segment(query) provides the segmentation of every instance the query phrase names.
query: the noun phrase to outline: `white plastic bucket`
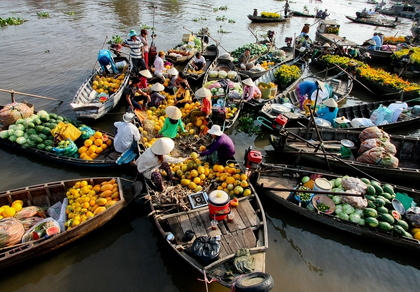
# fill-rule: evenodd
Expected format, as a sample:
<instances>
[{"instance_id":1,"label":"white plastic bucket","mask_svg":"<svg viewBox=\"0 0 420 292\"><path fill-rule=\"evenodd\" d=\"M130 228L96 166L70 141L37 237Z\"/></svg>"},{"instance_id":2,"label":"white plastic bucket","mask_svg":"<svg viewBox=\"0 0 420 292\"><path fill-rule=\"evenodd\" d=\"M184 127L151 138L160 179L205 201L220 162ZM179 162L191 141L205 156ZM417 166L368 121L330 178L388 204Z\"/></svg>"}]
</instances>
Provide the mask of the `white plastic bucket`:
<instances>
[{"instance_id":1,"label":"white plastic bucket","mask_svg":"<svg viewBox=\"0 0 420 292\"><path fill-rule=\"evenodd\" d=\"M125 61L121 61L119 62L118 62L115 64L118 70L119 69L123 69L127 66L127 62Z\"/></svg>"},{"instance_id":2,"label":"white plastic bucket","mask_svg":"<svg viewBox=\"0 0 420 292\"><path fill-rule=\"evenodd\" d=\"M331 191L332 187L330 182L327 179L323 178L317 178L314 183L314 185L313 190L320 191Z\"/></svg>"}]
</instances>

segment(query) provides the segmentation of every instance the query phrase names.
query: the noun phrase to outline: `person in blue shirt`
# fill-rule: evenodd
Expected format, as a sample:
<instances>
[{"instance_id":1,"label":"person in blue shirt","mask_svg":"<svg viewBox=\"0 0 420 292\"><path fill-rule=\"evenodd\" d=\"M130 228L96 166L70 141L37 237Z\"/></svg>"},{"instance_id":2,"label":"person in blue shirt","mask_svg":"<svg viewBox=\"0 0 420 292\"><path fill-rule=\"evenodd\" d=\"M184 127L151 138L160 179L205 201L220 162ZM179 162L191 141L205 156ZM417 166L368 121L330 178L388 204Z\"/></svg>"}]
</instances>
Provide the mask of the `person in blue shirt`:
<instances>
[{"instance_id":1,"label":"person in blue shirt","mask_svg":"<svg viewBox=\"0 0 420 292\"><path fill-rule=\"evenodd\" d=\"M369 46L369 49L372 50L380 50L382 46L382 42L380 37L379 37L378 33L375 32L370 40L368 40L368 42L371 41L371 46ZM374 41L374 45L373 43Z\"/></svg>"},{"instance_id":2,"label":"person in blue shirt","mask_svg":"<svg viewBox=\"0 0 420 292\"><path fill-rule=\"evenodd\" d=\"M101 67L103 73L109 74L110 73L108 69L107 68L108 65L111 65L112 69L114 74L117 74L119 72L116 66L111 53L110 51L106 49L103 49L99 51L97 59Z\"/></svg>"},{"instance_id":3,"label":"person in blue shirt","mask_svg":"<svg viewBox=\"0 0 420 292\"><path fill-rule=\"evenodd\" d=\"M301 108L302 110L302 106L305 99L309 98L312 94L317 88L317 86L316 81L312 80L301 81L297 86L296 91L298 93L298 97Z\"/></svg>"},{"instance_id":4,"label":"person in blue shirt","mask_svg":"<svg viewBox=\"0 0 420 292\"><path fill-rule=\"evenodd\" d=\"M336 102L333 98L326 99L328 100L323 101L321 105L316 113L318 117L322 118L332 123L333 125L334 120L337 116L338 110L338 106Z\"/></svg>"}]
</instances>

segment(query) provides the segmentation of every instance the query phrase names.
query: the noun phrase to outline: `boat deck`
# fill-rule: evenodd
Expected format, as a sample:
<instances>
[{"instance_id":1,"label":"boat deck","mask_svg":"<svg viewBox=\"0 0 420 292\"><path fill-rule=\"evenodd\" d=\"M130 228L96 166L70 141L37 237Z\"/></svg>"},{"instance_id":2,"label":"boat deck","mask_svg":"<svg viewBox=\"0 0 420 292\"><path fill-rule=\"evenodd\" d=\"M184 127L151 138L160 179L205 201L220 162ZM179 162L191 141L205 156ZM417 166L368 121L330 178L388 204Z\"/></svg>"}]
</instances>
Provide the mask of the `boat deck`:
<instances>
[{"instance_id":1,"label":"boat deck","mask_svg":"<svg viewBox=\"0 0 420 292\"><path fill-rule=\"evenodd\" d=\"M213 230L211 226L211 220L208 208L202 208L199 210L176 216L166 219L175 237L176 244L186 248L190 246L193 242L183 242L182 239L187 230L193 230L197 237L202 236L216 237L220 236L221 247L220 256L222 258L234 253L241 248L252 248L257 246L257 240L254 231L260 227L261 222L250 203L248 199L240 201L239 205L235 208L231 208L231 213L235 214L232 222L228 222L227 219L218 222L217 229Z\"/></svg>"}]
</instances>

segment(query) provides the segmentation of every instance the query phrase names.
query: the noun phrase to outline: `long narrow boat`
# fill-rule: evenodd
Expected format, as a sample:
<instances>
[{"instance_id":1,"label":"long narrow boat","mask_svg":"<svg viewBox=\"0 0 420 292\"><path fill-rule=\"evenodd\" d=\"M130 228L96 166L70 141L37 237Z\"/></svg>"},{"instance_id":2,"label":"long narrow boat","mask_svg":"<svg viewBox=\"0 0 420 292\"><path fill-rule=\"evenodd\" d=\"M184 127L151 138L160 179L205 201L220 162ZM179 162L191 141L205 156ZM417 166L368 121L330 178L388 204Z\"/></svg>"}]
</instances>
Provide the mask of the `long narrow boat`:
<instances>
[{"instance_id":1,"label":"long narrow boat","mask_svg":"<svg viewBox=\"0 0 420 292\"><path fill-rule=\"evenodd\" d=\"M78 118L84 120L86 119L91 120L96 120L102 117L117 105L121 98L125 87L128 83L131 70L131 63L126 57L115 57L114 60L116 64L120 63L126 65L121 69L123 73L107 75L107 80L103 81L97 78L102 73L99 66L95 71L80 87L73 98L70 104ZM110 95L106 93L100 94L96 89L99 84L105 86L103 90L108 90L109 87L118 88L117 90ZM109 83L111 77L119 82Z\"/></svg>"},{"instance_id":2,"label":"long narrow boat","mask_svg":"<svg viewBox=\"0 0 420 292\"><path fill-rule=\"evenodd\" d=\"M12 138L15 134L3 132L0 138L0 146L20 154L22 153L30 157L34 157L38 159L46 160L61 164L85 167L115 167L119 166L116 162L121 154L115 151L113 147L114 135L109 133L91 128L91 130L100 132L103 142L102 144L106 144L101 151L97 151L97 156L92 159L82 159L76 149L74 155L66 156L58 151L60 150L55 151L52 146L54 146L54 138L51 133L53 120L55 125L62 120L73 125L75 128L79 128L80 124L66 118L53 114L49 114L48 121L42 120L31 130L21 130L27 137L25 143L19 144L16 137ZM78 149L84 145L83 135L73 142ZM8 131L15 127L11 125L3 131ZM43 146L38 146L38 144L43 144ZM25 119L26 123L30 121Z\"/></svg>"},{"instance_id":3,"label":"long narrow boat","mask_svg":"<svg viewBox=\"0 0 420 292\"><path fill-rule=\"evenodd\" d=\"M322 151L315 151L319 145L319 139L315 128L288 128L278 136L272 135L269 137L270 143L276 151L286 154L289 158L297 159L303 163L313 165L326 169L330 167L332 171L342 173L352 173L360 176L362 172L381 180L406 185L414 188L420 171L420 139L415 137L410 137L395 135L390 135L390 142L395 145L397 152L395 156L399 161L398 167L394 168L373 164L363 163L357 161L358 154L357 152L360 146L359 131L343 129L333 129L321 127L318 130L324 146L324 148L328 151L326 156ZM350 156L345 158L341 158L341 139L346 139L352 141L355 146L351 148L352 152Z\"/></svg>"},{"instance_id":4,"label":"long narrow boat","mask_svg":"<svg viewBox=\"0 0 420 292\"><path fill-rule=\"evenodd\" d=\"M215 191L215 187L205 188L204 192L194 193L190 191L190 199L186 201L182 194L184 189L179 184L172 187L168 187L164 194L151 191L150 203L154 221L162 236L166 239L171 250L203 275L206 280L216 281L227 287L231 287L237 280L248 276L250 272L265 273L265 255L268 245L268 239L267 224L263 207L256 193L251 186L252 194L238 198L238 207L229 207L229 214L234 214L233 221L229 221L225 215L216 221L211 214L218 211L220 215L226 214L226 210L210 211L208 200L212 195L211 191ZM248 250L254 264L253 270L239 272L232 266L234 259L238 259L236 252ZM216 252L220 248L219 256L211 260L213 254L209 252L203 252L203 259L199 259L195 252L194 243L201 240ZM171 197L177 197L178 204L164 203ZM212 219L216 224L212 225Z\"/></svg>"},{"instance_id":5,"label":"long narrow boat","mask_svg":"<svg viewBox=\"0 0 420 292\"><path fill-rule=\"evenodd\" d=\"M273 67L277 67L277 69L280 65L285 63L293 59L294 55L294 51L292 47L283 47L278 50L281 50L285 52L285 56L282 61L277 63L272 67L270 69L264 70L255 70L257 69L243 70L239 68L238 67L238 72L243 75L247 78L249 77L253 80L257 79L269 72ZM264 60L270 59L270 56L273 56L273 51L272 51L265 54L263 55L258 57L255 61L256 64L260 64ZM271 58L272 60L276 58Z\"/></svg>"},{"instance_id":6,"label":"long narrow boat","mask_svg":"<svg viewBox=\"0 0 420 292\"><path fill-rule=\"evenodd\" d=\"M399 100L387 100L385 101L378 101L361 104L352 106L344 107L339 108L338 112L337 117L344 117L350 121L355 118L370 118L374 110L382 105L387 107L392 104L395 104L399 102ZM395 122L391 123L387 123L380 126L381 129L386 131L387 130L401 128L420 122L420 116L417 116L411 113L411 110L407 109L407 110L402 111L398 118ZM351 127L351 125L348 125L349 129L359 130L359 131L363 130L368 127L358 126L360 127Z\"/></svg>"},{"instance_id":7,"label":"long narrow boat","mask_svg":"<svg viewBox=\"0 0 420 292\"><path fill-rule=\"evenodd\" d=\"M232 82L238 86L242 88L241 78L238 72L236 67L230 59L218 57L215 61L209 68L205 74L203 78L203 87L208 88L210 83L223 80L227 83ZM214 108L214 105L220 105L219 101L222 103L221 108L225 108L228 107L232 108L236 108L235 113L231 116L227 116L224 112L217 109L214 109L212 114L210 118L214 124L219 124L223 130L226 130L233 126L240 114L243 104L242 99L234 98L229 98L230 89L226 88L222 94L218 95L213 95L212 99ZM220 72L222 71L227 74L230 72L235 75L232 79L219 77L219 75L215 77L211 75L216 72Z\"/></svg>"},{"instance_id":8,"label":"long narrow boat","mask_svg":"<svg viewBox=\"0 0 420 292\"><path fill-rule=\"evenodd\" d=\"M380 19L376 18L362 18L350 16L346 15L345 17L355 23L365 24L369 25L394 28L398 25L393 21L384 21Z\"/></svg>"},{"instance_id":9,"label":"long narrow boat","mask_svg":"<svg viewBox=\"0 0 420 292\"><path fill-rule=\"evenodd\" d=\"M118 187L115 203L100 213L81 223L51 236L42 237L37 240L33 240L15 244L8 246L2 246L0 249L0 268L4 268L31 258L42 255L57 249L78 239L97 229L113 218L117 213L123 209L132 198L130 188L124 187L120 178L100 177L83 178L53 182L14 189L0 192L0 203L2 206L12 204L12 202L20 200L24 209L30 206L33 208L39 207L42 212L59 202L63 203L67 193L78 183L84 181L93 187L98 184L101 188L101 183L113 180ZM17 212L14 218L23 218L15 221L19 224L27 220ZM34 215L34 222L40 222L40 217L45 217L44 213L42 216ZM30 227L26 225L22 225L26 227L25 231ZM4 218L3 222L10 218Z\"/></svg>"},{"instance_id":10,"label":"long narrow boat","mask_svg":"<svg viewBox=\"0 0 420 292\"><path fill-rule=\"evenodd\" d=\"M285 22L289 21L290 17L278 17L280 18L266 17L249 15L247 17L254 23L278 23Z\"/></svg>"},{"instance_id":11,"label":"long narrow boat","mask_svg":"<svg viewBox=\"0 0 420 292\"><path fill-rule=\"evenodd\" d=\"M303 117L299 109L300 105L296 88L297 83L295 83L293 87L272 99L263 106L259 112L259 115L270 121L273 122L280 113L284 115L292 121L300 121ZM310 77L299 80L299 82L308 79L317 80L329 84L332 88L334 97L338 104L342 103L349 95L353 87L353 79L348 77L347 73L341 72L336 75L329 77L326 79L318 77ZM295 112L292 112L291 108L282 105L286 101L293 106Z\"/></svg>"},{"instance_id":12,"label":"long narrow boat","mask_svg":"<svg viewBox=\"0 0 420 292\"><path fill-rule=\"evenodd\" d=\"M309 68L308 63L304 60L304 56L298 56L292 60L287 61L279 64L271 68L268 72L257 79L253 82L257 85L261 83L273 83L277 84L278 83L274 74L280 67L280 66L285 64L289 66L294 65L298 66L301 70L302 73L301 78L299 78L290 84L285 88L277 86L277 90L274 99L293 89L307 73ZM255 111L261 110L264 105L270 103L273 99L266 99L260 98L262 99L252 99L244 103L244 106L250 107Z\"/></svg>"},{"instance_id":13,"label":"long narrow boat","mask_svg":"<svg viewBox=\"0 0 420 292\"><path fill-rule=\"evenodd\" d=\"M314 14L310 14L309 11L303 11L303 12L295 10L291 10L290 13L290 14L295 17L299 17L316 18L321 18L319 17Z\"/></svg>"},{"instance_id":14,"label":"long narrow boat","mask_svg":"<svg viewBox=\"0 0 420 292\"><path fill-rule=\"evenodd\" d=\"M342 195L329 191L319 191L315 194L316 198L307 205L297 202L293 189L300 187L302 178L325 179L335 183L342 175L325 172L313 168L295 167L290 165L272 164L268 164L259 166L251 177L251 181L261 196L267 196L283 207L295 213L297 217L321 223L329 228L333 228L361 238L371 240L373 244L383 243L387 246L398 247L415 251L420 250L419 235L414 239L410 230L411 224L406 215L400 214L387 200L382 208L379 203L383 199L376 199L381 196L377 194L373 195L366 194L370 208L359 208L351 207L358 215L349 216L342 215L334 210L342 209L343 204L336 204L326 196L332 196L336 203L345 198L350 198L349 193ZM388 190L394 192L390 197L406 198L420 204L419 191L405 187L376 182L369 186L377 185L382 188L386 186ZM328 201L330 206L327 212L318 211L313 205L321 201ZM401 197L397 197L396 193L405 194ZM345 190L334 189L341 193ZM378 200L378 205L374 204L375 200ZM365 182L371 181L364 179ZM340 174L347 174L342 172Z\"/></svg>"},{"instance_id":15,"label":"long narrow boat","mask_svg":"<svg viewBox=\"0 0 420 292\"><path fill-rule=\"evenodd\" d=\"M193 59L193 58L189 61L185 67L184 66L183 72L188 79L194 82L196 82L205 75L205 74L219 56L219 50L217 46L218 45L211 45L206 47L202 54L205 58L206 60L206 64L202 70L198 72L196 72L192 65Z\"/></svg>"}]
</instances>

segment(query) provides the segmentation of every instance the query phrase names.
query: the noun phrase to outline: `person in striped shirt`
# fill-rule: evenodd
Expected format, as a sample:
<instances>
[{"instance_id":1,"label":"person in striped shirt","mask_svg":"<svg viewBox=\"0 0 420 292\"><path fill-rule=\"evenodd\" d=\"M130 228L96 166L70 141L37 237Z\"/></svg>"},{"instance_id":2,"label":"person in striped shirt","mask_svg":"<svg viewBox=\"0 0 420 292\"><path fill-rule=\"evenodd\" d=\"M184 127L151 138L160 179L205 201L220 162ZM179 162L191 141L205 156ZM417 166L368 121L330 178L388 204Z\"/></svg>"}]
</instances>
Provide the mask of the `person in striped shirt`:
<instances>
[{"instance_id":1,"label":"person in striped shirt","mask_svg":"<svg viewBox=\"0 0 420 292\"><path fill-rule=\"evenodd\" d=\"M133 70L137 77L139 75L139 71L142 70L146 69L146 65L144 59L144 49L143 44L139 37L138 38L137 34L135 30L130 30L130 33L128 34L129 38L125 40L122 46L130 48L130 52L131 60L133 66Z\"/></svg>"}]
</instances>

